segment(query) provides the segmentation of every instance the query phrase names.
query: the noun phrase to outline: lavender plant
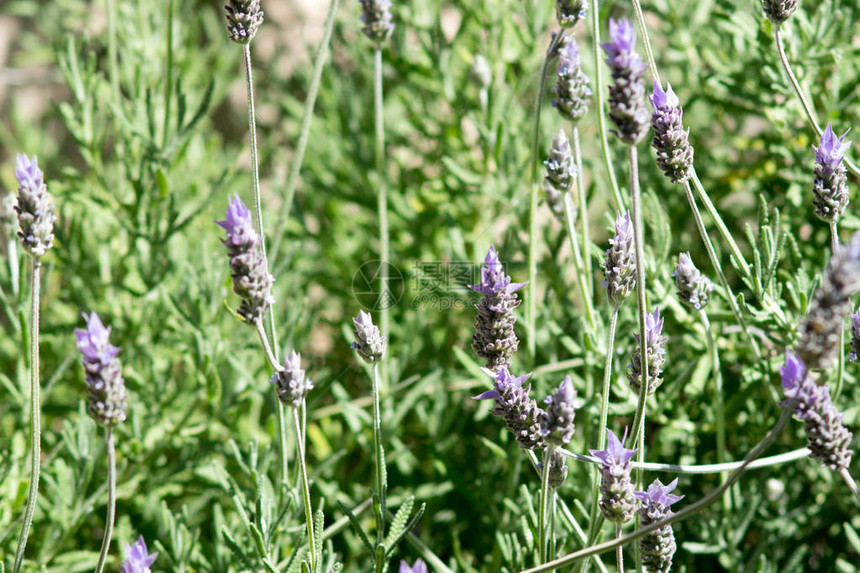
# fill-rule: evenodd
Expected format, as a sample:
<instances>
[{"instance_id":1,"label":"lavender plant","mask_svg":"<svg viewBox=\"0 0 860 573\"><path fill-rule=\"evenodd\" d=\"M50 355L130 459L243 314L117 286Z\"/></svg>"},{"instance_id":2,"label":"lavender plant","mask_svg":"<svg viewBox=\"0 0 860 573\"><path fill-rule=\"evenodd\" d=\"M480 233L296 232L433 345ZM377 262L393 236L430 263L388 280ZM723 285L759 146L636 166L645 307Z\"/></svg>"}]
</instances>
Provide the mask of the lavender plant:
<instances>
[{"instance_id":1,"label":"lavender plant","mask_svg":"<svg viewBox=\"0 0 860 573\"><path fill-rule=\"evenodd\" d=\"M673 557L677 548L673 531L670 524L659 528L639 539L639 549L642 555L642 563L648 573L668 573L671 568ZM670 506L684 497L670 493L677 487L678 477L667 485L663 485L659 479L655 480L646 491L638 491L634 494L641 504L638 512L642 519L642 525L646 527L651 524L661 521L673 515Z\"/></svg>"},{"instance_id":2,"label":"lavender plant","mask_svg":"<svg viewBox=\"0 0 860 573\"><path fill-rule=\"evenodd\" d=\"M813 146L815 153L815 162L813 186L813 205L816 217L835 224L842 216L849 202L849 197L844 162L845 151L850 147L850 142L843 142L847 132L838 138L833 131L832 127L829 122L821 137L818 147Z\"/></svg>"},{"instance_id":3,"label":"lavender plant","mask_svg":"<svg viewBox=\"0 0 860 573\"><path fill-rule=\"evenodd\" d=\"M661 375L666 353L665 345L669 338L662 333L664 320L660 315L659 308L655 308L654 312L646 315L646 333L643 345L642 338L639 334L633 334L637 342L637 346L632 355L632 360L629 366L627 375L630 386L638 393L643 383L643 379L647 381L647 394L651 395L663 382ZM647 367L647 374L644 372Z\"/></svg>"},{"instance_id":4,"label":"lavender plant","mask_svg":"<svg viewBox=\"0 0 860 573\"><path fill-rule=\"evenodd\" d=\"M548 158L544 161L545 169L544 189L547 203L556 218L561 219L564 215L564 193L569 192L576 177L576 168L574 164L569 141L563 130L560 130L554 135Z\"/></svg>"},{"instance_id":5,"label":"lavender plant","mask_svg":"<svg viewBox=\"0 0 860 573\"><path fill-rule=\"evenodd\" d=\"M505 366L496 371L487 369L486 373L494 379L493 388L473 398L477 400L491 399L495 400L495 407L490 412L495 416L503 420L508 431L512 433L522 449L532 450L544 446L544 436L542 423L545 413L529 395L531 387L522 385L532 375L529 373L515 378Z\"/></svg>"},{"instance_id":6,"label":"lavender plant","mask_svg":"<svg viewBox=\"0 0 860 573\"><path fill-rule=\"evenodd\" d=\"M151 567L159 555L157 552L149 553L144 538L142 534L134 544L126 544L125 547L126 558L120 566L120 573L151 573Z\"/></svg>"}]
</instances>

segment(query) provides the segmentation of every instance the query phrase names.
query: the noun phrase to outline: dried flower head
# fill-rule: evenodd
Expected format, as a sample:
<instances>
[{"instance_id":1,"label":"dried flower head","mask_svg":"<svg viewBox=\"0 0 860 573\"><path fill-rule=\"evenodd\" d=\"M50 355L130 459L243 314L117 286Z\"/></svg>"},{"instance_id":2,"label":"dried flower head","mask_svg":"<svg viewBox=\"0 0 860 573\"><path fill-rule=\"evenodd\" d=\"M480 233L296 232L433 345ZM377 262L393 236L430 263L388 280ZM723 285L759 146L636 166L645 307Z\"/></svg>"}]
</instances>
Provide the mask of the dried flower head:
<instances>
[{"instance_id":1,"label":"dried flower head","mask_svg":"<svg viewBox=\"0 0 860 573\"><path fill-rule=\"evenodd\" d=\"M383 357L385 353L387 342L386 338L382 336L378 327L373 324L371 314L360 310L357 317L353 318L355 340L351 345L367 363L375 363L380 361Z\"/></svg>"},{"instance_id":2,"label":"dried flower head","mask_svg":"<svg viewBox=\"0 0 860 573\"><path fill-rule=\"evenodd\" d=\"M566 376L555 392L547 397L544 402L547 406L541 417L541 434L548 445L558 447L565 445L572 439L575 429L575 406L576 392L570 376Z\"/></svg>"},{"instance_id":3,"label":"dried flower head","mask_svg":"<svg viewBox=\"0 0 860 573\"><path fill-rule=\"evenodd\" d=\"M506 427L514 436L522 448L532 450L544 444L540 422L543 412L529 396L531 386L523 387L523 384L532 374L516 377L512 376L506 367L502 367L497 371L485 369L486 373L494 379L493 389L474 397L475 400L493 399L497 402L491 413L505 422Z\"/></svg>"},{"instance_id":4,"label":"dried flower head","mask_svg":"<svg viewBox=\"0 0 860 573\"><path fill-rule=\"evenodd\" d=\"M769 20L775 24L780 24L789 19L797 9L798 4L798 0L762 0L762 7L765 15Z\"/></svg>"},{"instance_id":5,"label":"dried flower head","mask_svg":"<svg viewBox=\"0 0 860 573\"><path fill-rule=\"evenodd\" d=\"M613 81L609 88L610 117L616 125L615 135L625 144L634 145L643 139L649 128L649 119L645 104L645 96L644 73L646 66L634 48L636 37L632 22L626 19L617 21L610 18L609 27L610 42L601 44L607 55L607 63L610 68Z\"/></svg>"},{"instance_id":6,"label":"dried flower head","mask_svg":"<svg viewBox=\"0 0 860 573\"><path fill-rule=\"evenodd\" d=\"M681 302L697 310L703 309L710 300L710 293L715 290L715 286L707 277L703 276L693 263L689 253L680 253L678 262L672 275L675 279L678 297Z\"/></svg>"},{"instance_id":7,"label":"dried flower head","mask_svg":"<svg viewBox=\"0 0 860 573\"><path fill-rule=\"evenodd\" d=\"M639 539L639 547L642 560L642 564L649 573L666 573L670 571L673 557L676 550L676 544L671 524L655 530ZM651 484L646 492L638 491L634 493L641 504L638 512L641 518L641 526L645 527L651 524L672 516L670 506L684 497L669 493L674 490L678 482L677 478L667 485L663 485L658 478Z\"/></svg>"},{"instance_id":8,"label":"dried flower head","mask_svg":"<svg viewBox=\"0 0 860 573\"><path fill-rule=\"evenodd\" d=\"M515 317L511 311L521 304L515 293L528 283L511 283L511 277L506 274L493 246L490 246L481 271L481 283L468 286L472 290L483 295L478 307L472 346L478 356L487 360L486 367L495 371L508 365L512 354L517 350L519 342L514 331Z\"/></svg>"},{"instance_id":9,"label":"dried flower head","mask_svg":"<svg viewBox=\"0 0 860 573\"><path fill-rule=\"evenodd\" d=\"M399 569L398 573L428 573L428 568L426 564L423 560L419 558L414 563L411 568L405 560L400 561Z\"/></svg>"},{"instance_id":10,"label":"dried flower head","mask_svg":"<svg viewBox=\"0 0 860 573\"><path fill-rule=\"evenodd\" d=\"M852 323L851 328L852 336L850 345L851 347L851 351L849 355L849 361L856 362L860 361L860 308L859 308L855 313L851 315Z\"/></svg>"},{"instance_id":11,"label":"dried flower head","mask_svg":"<svg viewBox=\"0 0 860 573\"><path fill-rule=\"evenodd\" d=\"M843 426L843 414L838 412L832 402L828 385L819 386L798 357L787 352L785 366L780 371L784 392L787 400L780 404L785 407L795 407L795 417L803 421L811 457L818 460L825 466L834 471L848 469L853 456L851 445L853 434Z\"/></svg>"},{"instance_id":12,"label":"dried flower head","mask_svg":"<svg viewBox=\"0 0 860 573\"><path fill-rule=\"evenodd\" d=\"M134 544L126 544L125 548L126 560L121 564L120 573L151 573L150 567L154 562L159 554L156 552L149 554L143 536L140 536Z\"/></svg>"},{"instance_id":13,"label":"dried flower head","mask_svg":"<svg viewBox=\"0 0 860 573\"><path fill-rule=\"evenodd\" d=\"M605 253L604 270L605 279L602 284L607 290L607 295L611 304L618 305L633 291L636 283L636 269L633 226L629 214L625 212L617 216L615 222L615 235L609 239L610 247Z\"/></svg>"},{"instance_id":14,"label":"dried flower head","mask_svg":"<svg viewBox=\"0 0 860 573\"><path fill-rule=\"evenodd\" d=\"M563 194L571 190L577 173L572 156L570 144L562 128L553 137L552 146L547 159L544 163L545 167L545 174L544 187L547 203L558 220L564 217Z\"/></svg>"},{"instance_id":15,"label":"dried flower head","mask_svg":"<svg viewBox=\"0 0 860 573\"><path fill-rule=\"evenodd\" d=\"M651 124L655 134L651 144L657 153L657 165L673 183L686 181L691 176L693 164L693 149L689 142L689 128L685 131L682 122L683 112L678 98L669 84L665 92L656 80L653 85L653 92L650 98L654 111L651 118Z\"/></svg>"},{"instance_id":16,"label":"dried flower head","mask_svg":"<svg viewBox=\"0 0 860 573\"><path fill-rule=\"evenodd\" d=\"M393 31L394 27L391 11L392 4L391 0L358 0L362 7L362 13L360 18L365 35L378 45L388 39Z\"/></svg>"},{"instance_id":17,"label":"dried flower head","mask_svg":"<svg viewBox=\"0 0 860 573\"><path fill-rule=\"evenodd\" d=\"M648 381L647 394L651 395L664 382L660 376L662 372L662 366L665 360L665 344L668 338L662 334L663 318L660 317L659 308L655 308L654 314L645 314L646 337L645 346L648 358ZM641 356L642 346L639 335L637 332L634 336L639 344L633 354L631 363L628 368L628 380L634 391L639 392L642 379L642 369Z\"/></svg>"},{"instance_id":18,"label":"dried flower head","mask_svg":"<svg viewBox=\"0 0 860 573\"><path fill-rule=\"evenodd\" d=\"M820 139L819 146L813 146L815 153L815 161L813 187L813 204L816 217L826 221L834 221L839 219L844 212L849 202L846 170L843 161L845 153L850 146L850 142L844 142L847 132L837 138L829 122Z\"/></svg>"},{"instance_id":19,"label":"dried flower head","mask_svg":"<svg viewBox=\"0 0 860 573\"><path fill-rule=\"evenodd\" d=\"M582 70L579 48L573 37L565 36L558 51L557 81L554 91L556 97L552 103L562 117L567 120L576 123L586 114L589 104L589 99L592 93L588 85L589 79Z\"/></svg>"},{"instance_id":20,"label":"dried flower head","mask_svg":"<svg viewBox=\"0 0 860 573\"><path fill-rule=\"evenodd\" d=\"M122 375L120 362L117 356L121 350L109 343L110 328L105 327L97 314L93 312L87 318L87 329L75 329L76 345L82 356L82 361L86 374L88 405L88 413L100 425L108 429L126 420L128 395Z\"/></svg>"},{"instance_id":21,"label":"dried flower head","mask_svg":"<svg viewBox=\"0 0 860 573\"><path fill-rule=\"evenodd\" d=\"M809 305L807 313L803 318L798 329L799 335L797 354L808 368L817 369L827 369L832 366L838 353L844 351L840 347L840 341L844 328L844 318L851 310L851 296L860 290L860 232L856 232L852 237L848 245L839 246L826 267L819 287Z\"/></svg>"},{"instance_id":22,"label":"dried flower head","mask_svg":"<svg viewBox=\"0 0 860 573\"><path fill-rule=\"evenodd\" d=\"M585 18L587 14L587 5L585 0L556 0L556 15L559 25L563 28L572 28L581 20Z\"/></svg>"},{"instance_id":23,"label":"dried flower head","mask_svg":"<svg viewBox=\"0 0 860 573\"><path fill-rule=\"evenodd\" d=\"M14 209L18 216L18 235L21 240L21 244L25 251L35 258L43 257L53 244L53 225L56 220L53 201L44 181L44 174L38 166L38 160L35 154L31 160L23 154L18 154L15 172L19 185L17 204Z\"/></svg>"},{"instance_id":24,"label":"dried flower head","mask_svg":"<svg viewBox=\"0 0 860 573\"><path fill-rule=\"evenodd\" d=\"M260 320L274 299L270 292L275 278L268 272L267 264L260 247L261 239L254 226L250 212L239 197L235 196L233 200L229 202L225 220L215 222L226 231L226 238L221 241L227 247L232 275L234 292L243 299L237 313L251 323Z\"/></svg>"},{"instance_id":25,"label":"dried flower head","mask_svg":"<svg viewBox=\"0 0 860 573\"><path fill-rule=\"evenodd\" d=\"M618 523L625 523L630 521L633 517L635 506L634 485L631 479L632 464L631 460L637 450L623 448L623 442L626 438L626 431L623 439L619 440L611 430L607 429L607 446L605 450L589 450L590 454L600 460L601 464L598 469L602 477L602 484L600 488L600 494L599 507L607 520Z\"/></svg>"},{"instance_id":26,"label":"dried flower head","mask_svg":"<svg viewBox=\"0 0 860 573\"><path fill-rule=\"evenodd\" d=\"M277 372L271 377L270 382L276 386L277 395L280 401L295 408L299 408L304 401L308 391L314 388L313 382L306 377L305 370L301 368L301 355L294 350L284 358L284 362L283 369Z\"/></svg>"},{"instance_id":27,"label":"dried flower head","mask_svg":"<svg viewBox=\"0 0 860 573\"><path fill-rule=\"evenodd\" d=\"M225 14L228 24L226 29L229 33L230 40L239 44L248 44L253 40L259 27L262 23L264 18L264 14L260 7L260 0L228 0L228 3L224 6Z\"/></svg>"}]
</instances>

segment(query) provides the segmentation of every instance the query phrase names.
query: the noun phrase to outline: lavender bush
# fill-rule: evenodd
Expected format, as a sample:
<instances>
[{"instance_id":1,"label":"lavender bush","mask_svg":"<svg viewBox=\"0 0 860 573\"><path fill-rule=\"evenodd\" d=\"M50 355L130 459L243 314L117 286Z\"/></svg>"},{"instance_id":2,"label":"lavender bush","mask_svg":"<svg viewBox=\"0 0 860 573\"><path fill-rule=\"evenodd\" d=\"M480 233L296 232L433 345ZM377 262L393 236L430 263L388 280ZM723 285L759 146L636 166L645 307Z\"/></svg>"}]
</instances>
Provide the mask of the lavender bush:
<instances>
[{"instance_id":1,"label":"lavender bush","mask_svg":"<svg viewBox=\"0 0 860 573\"><path fill-rule=\"evenodd\" d=\"M846 0L616 3L566 1L363 2L10 0L0 7L0 324L0 571L257 572L632 570L675 571L851 571L860 560L857 475L860 327L856 206L860 70L854 63L860 6ZM650 375L641 400L643 355ZM104 517L116 507L113 531Z\"/></svg>"}]
</instances>

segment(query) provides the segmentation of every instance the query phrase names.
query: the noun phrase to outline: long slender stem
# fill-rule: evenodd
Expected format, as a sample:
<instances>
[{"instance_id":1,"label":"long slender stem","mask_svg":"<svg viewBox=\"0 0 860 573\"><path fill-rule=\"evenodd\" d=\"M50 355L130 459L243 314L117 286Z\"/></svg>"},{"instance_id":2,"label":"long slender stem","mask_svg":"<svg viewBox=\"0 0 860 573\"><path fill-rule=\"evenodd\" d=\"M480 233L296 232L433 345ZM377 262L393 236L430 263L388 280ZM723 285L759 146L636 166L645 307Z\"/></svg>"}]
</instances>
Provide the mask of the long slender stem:
<instances>
[{"instance_id":1,"label":"long slender stem","mask_svg":"<svg viewBox=\"0 0 860 573\"><path fill-rule=\"evenodd\" d=\"M698 513L713 503L729 489L740 477L748 465L765 451L779 434L791 417L796 401L788 405L773 428L761 442L752 450L748 453L742 465L731 474L726 482L707 495L695 502L688 505L673 515L667 518L637 529L629 534L598 544L590 546L557 559L529 569L524 570L520 573L542 573L574 563L585 558L601 554L636 540L641 537L677 521L685 519Z\"/></svg>"},{"instance_id":2,"label":"long slender stem","mask_svg":"<svg viewBox=\"0 0 860 573\"><path fill-rule=\"evenodd\" d=\"M577 235L575 227L575 209L570 192L564 192L563 199L564 211L568 234L570 241L574 257L574 264L577 276L577 280L585 310L590 332L589 334L594 335L596 328L591 298L588 292L587 276L585 276L584 267Z\"/></svg>"},{"instance_id":3,"label":"long slender stem","mask_svg":"<svg viewBox=\"0 0 860 573\"><path fill-rule=\"evenodd\" d=\"M635 15L646 56L653 79L660 84L660 79L652 49L648 33L640 0L632 0Z\"/></svg>"},{"instance_id":4,"label":"long slender stem","mask_svg":"<svg viewBox=\"0 0 860 573\"><path fill-rule=\"evenodd\" d=\"M840 330L840 336L837 360L837 380L834 395L834 400L840 396L843 387L845 364L845 330L844 325ZM831 247L831 256L835 255L839 247L838 224L836 220L830 221Z\"/></svg>"},{"instance_id":5,"label":"long slender stem","mask_svg":"<svg viewBox=\"0 0 860 573\"><path fill-rule=\"evenodd\" d=\"M547 531L548 525L547 521L548 511L548 500L551 493L549 482L549 475L553 449L550 445L544 448L541 478L540 503L539 509L538 534L538 539L540 562L543 563L547 561L547 552L548 548L547 539Z\"/></svg>"},{"instance_id":6,"label":"long slender stem","mask_svg":"<svg viewBox=\"0 0 860 573\"><path fill-rule=\"evenodd\" d=\"M548 66L550 61L554 56L563 34L560 32L555 34L546 52L540 71L539 85L536 96L535 101L531 156L531 179L529 217L529 240L528 261L529 293L527 297L526 321L528 357L534 362L536 347L536 334L535 330L537 306L537 295L539 290L537 286L538 230L537 218L539 185L538 178L540 127L540 120Z\"/></svg>"},{"instance_id":7,"label":"long slender stem","mask_svg":"<svg viewBox=\"0 0 860 573\"><path fill-rule=\"evenodd\" d=\"M382 65L382 48L378 44L375 49L374 68L374 91L376 162L376 168L379 186L377 194L377 201L380 249L380 270L381 290L379 298L382 335L389 341L389 325L388 281L389 249L390 249L387 199L388 189L385 171L385 145L383 103ZM388 368L387 363L382 365L381 386L387 387Z\"/></svg>"},{"instance_id":8,"label":"long slender stem","mask_svg":"<svg viewBox=\"0 0 860 573\"><path fill-rule=\"evenodd\" d=\"M162 135L162 147L166 149L169 135L169 126L172 100L171 95L173 80L173 22L174 0L169 0L167 10L166 47L166 79L164 93L164 117Z\"/></svg>"},{"instance_id":9,"label":"long slender stem","mask_svg":"<svg viewBox=\"0 0 860 573\"><path fill-rule=\"evenodd\" d=\"M288 458L287 445L285 405L278 400L277 407L281 464L281 486L282 490L286 488L288 483ZM273 353L263 324L262 319L257 319L254 323L255 328L259 337L264 350L265 355L271 369L276 372L283 370L283 366L279 363L277 358Z\"/></svg>"},{"instance_id":10,"label":"long slender stem","mask_svg":"<svg viewBox=\"0 0 860 573\"><path fill-rule=\"evenodd\" d=\"M256 229L261 238L261 250L264 260L268 261L266 254L266 236L264 230L262 211L256 130L255 109L252 64L250 48L250 42L243 45L246 75L247 93L249 116L249 127L251 146L252 189L254 198L254 208ZM278 344L275 326L274 305L269 305L269 315L268 334L271 341L276 361L278 357Z\"/></svg>"},{"instance_id":11,"label":"long slender stem","mask_svg":"<svg viewBox=\"0 0 860 573\"><path fill-rule=\"evenodd\" d=\"M373 434L375 457L375 478L377 502L373 505L376 513L378 543L382 543L384 537L385 521L386 474L384 450L381 437L381 417L379 391L379 372L378 363L374 363L372 369L373 420Z\"/></svg>"},{"instance_id":12,"label":"long slender stem","mask_svg":"<svg viewBox=\"0 0 860 573\"><path fill-rule=\"evenodd\" d=\"M823 132L818 122L812 105L806 96L795 75L785 52L782 36L782 29L780 24L774 24L773 29L774 37L779 57L783 67L801 104L809 125L815 133L817 137L821 137ZM856 176L860 176L860 168L849 157L845 157L844 162L848 169Z\"/></svg>"},{"instance_id":13,"label":"long slender stem","mask_svg":"<svg viewBox=\"0 0 860 573\"><path fill-rule=\"evenodd\" d=\"M117 49L116 18L116 9L115 0L107 0L108 45L110 73L110 81L113 93L116 109L121 109L121 95L119 79Z\"/></svg>"},{"instance_id":14,"label":"long slender stem","mask_svg":"<svg viewBox=\"0 0 860 573\"><path fill-rule=\"evenodd\" d=\"M757 358L761 360L762 354L757 339L751 334L746 321L739 308L731 288L728 283L717 255L705 226L688 181L684 181L684 185L686 196L695 220L700 235L704 243L713 268L717 272L718 278L726 293L726 298L735 317L743 330L746 337ZM713 218L719 221L718 216L712 213ZM704 192L699 197L707 196ZM698 179L694 175L694 182Z\"/></svg>"},{"instance_id":15,"label":"long slender stem","mask_svg":"<svg viewBox=\"0 0 860 573\"><path fill-rule=\"evenodd\" d=\"M284 205L282 209L278 235L275 239L273 250L273 258L277 257L281 238L288 219L300 179L300 174L306 148L309 140L311 125L314 115L315 103L321 82L323 72L329 51L329 46L335 22L339 0L332 0L326 18L323 36L318 46L311 75L311 79L305 99L300 131L287 179L284 195Z\"/></svg>"},{"instance_id":16,"label":"long slender stem","mask_svg":"<svg viewBox=\"0 0 860 573\"><path fill-rule=\"evenodd\" d=\"M848 470L847 468L844 468L839 471L840 475L856 497L859 502L860 500L860 489Z\"/></svg>"},{"instance_id":17,"label":"long slender stem","mask_svg":"<svg viewBox=\"0 0 860 573\"><path fill-rule=\"evenodd\" d=\"M311 571L316 571L315 565L317 561L315 535L313 523L314 519L310 493L302 427L298 408L292 408L294 425L296 434L297 460L302 480L302 490L306 521L309 546L310 564Z\"/></svg>"},{"instance_id":18,"label":"long slender stem","mask_svg":"<svg viewBox=\"0 0 860 573\"><path fill-rule=\"evenodd\" d=\"M579 199L579 205L583 255L583 259L584 263L583 267L587 288L586 292L588 301L590 307L593 296L593 275L591 262L590 249L591 240L590 239L587 195L585 187L580 140L580 134L577 125L573 125L572 133L574 160L577 168L577 176L576 180L578 189Z\"/></svg>"},{"instance_id":19,"label":"long slender stem","mask_svg":"<svg viewBox=\"0 0 860 573\"><path fill-rule=\"evenodd\" d=\"M609 402L612 374L612 369L617 322L620 306L619 304L615 304L611 314L607 339L607 349L605 360L604 372L601 393L601 404L600 417L598 429L598 450L604 450L606 442L606 431L608 423L608 416Z\"/></svg>"},{"instance_id":20,"label":"long slender stem","mask_svg":"<svg viewBox=\"0 0 860 573\"><path fill-rule=\"evenodd\" d=\"M607 136L608 131L605 113L606 101L605 88L601 58L600 39L599 0L592 0L591 21L594 46L594 71L596 98L596 110L598 118L598 124L603 161L612 193L611 197L614 203L613 207L618 212L623 211L625 204L614 172L612 159Z\"/></svg>"},{"instance_id":21,"label":"long slender stem","mask_svg":"<svg viewBox=\"0 0 860 573\"><path fill-rule=\"evenodd\" d=\"M96 568L96 573L103 573L109 551L114 526L115 516L116 494L116 459L114 439L112 429L108 427L105 429L107 456L108 454L108 501L104 535L98 561Z\"/></svg>"},{"instance_id":22,"label":"long slender stem","mask_svg":"<svg viewBox=\"0 0 860 573\"><path fill-rule=\"evenodd\" d=\"M39 258L33 257L32 262L31 289L30 343L29 347L30 371L30 423L31 445L31 475L28 490L28 496L22 528L19 535L13 569L13 573L18 573L21 568L37 502L40 474L41 452L41 425L39 349L40 297L40 276L41 262Z\"/></svg>"},{"instance_id":23,"label":"long slender stem","mask_svg":"<svg viewBox=\"0 0 860 573\"><path fill-rule=\"evenodd\" d=\"M624 569L623 558L623 545L619 545L616 549L617 572L623 573ZM622 523L616 523L615 530L615 537L619 539L622 535Z\"/></svg>"}]
</instances>

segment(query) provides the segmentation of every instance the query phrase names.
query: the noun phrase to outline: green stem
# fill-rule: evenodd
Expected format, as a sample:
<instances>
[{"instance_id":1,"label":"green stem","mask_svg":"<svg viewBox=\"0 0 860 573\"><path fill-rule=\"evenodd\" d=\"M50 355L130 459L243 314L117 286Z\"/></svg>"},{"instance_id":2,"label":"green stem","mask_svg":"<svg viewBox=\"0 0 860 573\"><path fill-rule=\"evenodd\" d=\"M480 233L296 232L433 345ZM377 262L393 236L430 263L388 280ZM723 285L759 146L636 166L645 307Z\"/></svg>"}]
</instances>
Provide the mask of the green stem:
<instances>
[{"instance_id":1,"label":"green stem","mask_svg":"<svg viewBox=\"0 0 860 573\"><path fill-rule=\"evenodd\" d=\"M540 494L538 543L539 547L540 562L544 563L548 560L547 553L548 548L547 539L547 531L548 525L547 521L548 513L548 501L551 494L549 483L549 476L553 447L548 446L544 448L541 478L541 487Z\"/></svg>"},{"instance_id":2,"label":"green stem","mask_svg":"<svg viewBox=\"0 0 860 573\"><path fill-rule=\"evenodd\" d=\"M795 75L785 52L782 36L780 24L773 24L773 29L774 37L779 57L783 67L801 104L809 125L819 139L822 135L822 130L816 118L814 109L806 96ZM850 158L846 156L844 162L848 169L856 176L860 176L860 168Z\"/></svg>"},{"instance_id":3,"label":"green stem","mask_svg":"<svg viewBox=\"0 0 860 573\"><path fill-rule=\"evenodd\" d=\"M623 211L625 206L613 168L613 164L607 136L608 130L604 112L606 99L605 88L601 58L600 41L599 0L592 0L591 20L594 45L594 70L597 114L601 148L604 166L608 177L612 194L614 204L613 206L617 213Z\"/></svg>"},{"instance_id":4,"label":"green stem","mask_svg":"<svg viewBox=\"0 0 860 573\"><path fill-rule=\"evenodd\" d=\"M520 573L544 573L556 568L570 565L580 560L607 552L636 540L643 536L673 523L687 518L698 513L713 503L723 495L727 489L737 481L749 463L758 458L775 439L790 419L796 403L788 405L774 427L762 441L746 456L743 464L731 474L725 483L699 500L686 506L675 514L667 518L638 529L624 536L585 548L549 562L523 571Z\"/></svg>"},{"instance_id":5,"label":"green stem","mask_svg":"<svg viewBox=\"0 0 860 573\"><path fill-rule=\"evenodd\" d=\"M587 334L593 337L596 332L594 313L592 306L592 302L588 292L588 280L585 275L583 262L577 235L575 228L575 209L570 192L566 191L563 196L563 204L568 233L574 257L574 264L577 276L577 280L585 310L590 332Z\"/></svg>"},{"instance_id":6,"label":"green stem","mask_svg":"<svg viewBox=\"0 0 860 573\"><path fill-rule=\"evenodd\" d=\"M21 568L37 502L40 474L41 450L41 425L39 349L40 299L40 276L41 262L39 258L33 256L32 261L31 290L31 308L29 357L30 361L30 424L31 446L31 475L28 490L28 495L22 528L19 535L13 568L13 573L18 573Z\"/></svg>"},{"instance_id":7,"label":"green stem","mask_svg":"<svg viewBox=\"0 0 860 573\"><path fill-rule=\"evenodd\" d=\"M379 187L377 195L377 202L380 248L380 270L381 290L379 298L382 336L390 341L390 334L388 294L388 275L389 253L390 247L387 199L388 191L385 170L385 143L383 105L382 60L382 48L378 44L375 49L374 66L374 93L376 170L379 181ZM388 367L387 363L382 366L381 381L381 387L387 387Z\"/></svg>"},{"instance_id":8,"label":"green stem","mask_svg":"<svg viewBox=\"0 0 860 573\"><path fill-rule=\"evenodd\" d=\"M373 436L375 456L375 478L377 499L374 508L376 515L378 544L382 543L384 538L385 520L386 475L384 450L381 437L381 413L380 408L378 363L374 363L372 369L373 422Z\"/></svg>"},{"instance_id":9,"label":"green stem","mask_svg":"<svg viewBox=\"0 0 860 573\"><path fill-rule=\"evenodd\" d=\"M118 70L117 41L116 24L116 8L114 0L107 0L108 45L110 73L110 80L114 98L116 109L121 109L121 95Z\"/></svg>"},{"instance_id":10,"label":"green stem","mask_svg":"<svg viewBox=\"0 0 860 573\"><path fill-rule=\"evenodd\" d=\"M318 46L307 94L305 98L304 107L299 136L295 148L295 152L287 179L279 231L272 249L273 257L277 256L284 229L289 218L296 191L299 183L301 170L313 120L315 104L321 82L322 75L328 55L330 43L336 17L339 0L332 0L328 12L324 27L324 34Z\"/></svg>"},{"instance_id":11,"label":"green stem","mask_svg":"<svg viewBox=\"0 0 860 573\"><path fill-rule=\"evenodd\" d=\"M692 192L689 181L685 181L683 184L688 202L692 212L700 235L705 245L711 263L717 273L719 281L725 290L727 301L736 319L743 330L746 337L758 360L763 357L757 340L750 332L745 318L741 312L731 288L726 278L706 228ZM712 211L712 215L716 221L721 221L718 217ZM707 197L703 189L700 197ZM694 181L698 181L694 173Z\"/></svg>"},{"instance_id":12,"label":"green stem","mask_svg":"<svg viewBox=\"0 0 860 573\"><path fill-rule=\"evenodd\" d=\"M302 480L302 490L306 521L309 546L310 566L311 571L316 571L315 565L317 560L316 549L315 535L313 523L314 519L309 488L308 476L302 426L298 408L292 408L293 414L293 420L296 434L297 456L297 460Z\"/></svg>"},{"instance_id":13,"label":"green stem","mask_svg":"<svg viewBox=\"0 0 860 573\"><path fill-rule=\"evenodd\" d=\"M583 172L582 156L580 142L580 134L577 126L575 124L572 129L573 149L575 162L577 169L577 184L579 196L579 208L580 214L584 270L587 288L586 293L589 306L592 306L593 294L593 277L590 252L591 239L590 238L587 196L584 181Z\"/></svg>"},{"instance_id":14,"label":"green stem","mask_svg":"<svg viewBox=\"0 0 860 573\"><path fill-rule=\"evenodd\" d=\"M166 40L167 49L166 52L166 80L164 94L164 115L162 139L162 147L166 149L168 140L168 134L172 100L171 95L173 80L173 47L172 43L173 29L173 12L174 0L168 0L167 17Z\"/></svg>"},{"instance_id":15,"label":"green stem","mask_svg":"<svg viewBox=\"0 0 860 573\"><path fill-rule=\"evenodd\" d=\"M648 33L640 0L632 0L635 15L646 56L653 79L660 84L660 79L652 49Z\"/></svg>"},{"instance_id":16,"label":"green stem","mask_svg":"<svg viewBox=\"0 0 860 573\"><path fill-rule=\"evenodd\" d=\"M855 497L860 501L860 489L848 470L847 468L843 468L839 470L840 477L841 476L851 490Z\"/></svg>"},{"instance_id":17,"label":"green stem","mask_svg":"<svg viewBox=\"0 0 860 573\"><path fill-rule=\"evenodd\" d=\"M281 463L281 484L282 493L288 486L288 461L285 405L279 400L277 400L277 408L279 435L279 440ZM254 323L255 328L264 350L265 355L271 369L276 372L280 372L283 368L274 354L271 347L261 319L257 319Z\"/></svg>"},{"instance_id":18,"label":"green stem","mask_svg":"<svg viewBox=\"0 0 860 573\"><path fill-rule=\"evenodd\" d=\"M840 330L840 335L837 368L837 381L834 394L834 400L840 396L843 387L845 364L845 330L844 325ZM830 221L831 245L831 256L835 255L839 248L838 225L837 220Z\"/></svg>"},{"instance_id":19,"label":"green stem","mask_svg":"<svg viewBox=\"0 0 860 573\"><path fill-rule=\"evenodd\" d=\"M249 113L249 127L251 146L252 189L254 198L254 208L256 229L261 239L261 251L268 269L268 262L266 254L266 237L263 223L258 160L253 79L250 43L243 45L246 76L248 109ZM278 342L275 328L274 305L269 305L269 315L268 334L271 341L276 361L278 357Z\"/></svg>"},{"instance_id":20,"label":"green stem","mask_svg":"<svg viewBox=\"0 0 860 573\"><path fill-rule=\"evenodd\" d=\"M109 551L114 526L115 516L116 494L116 457L114 439L111 427L109 427L105 429L107 455L108 453L108 500L107 511L104 535L98 561L96 568L96 573L103 573Z\"/></svg>"},{"instance_id":21,"label":"green stem","mask_svg":"<svg viewBox=\"0 0 860 573\"><path fill-rule=\"evenodd\" d=\"M531 178L529 220L529 240L528 261L529 293L527 297L526 322L528 349L528 354L531 360L535 362L536 343L535 328L536 320L538 287L537 289L538 229L537 218L539 185L538 178L540 127L540 121L548 64L553 57L563 35L560 31L555 34L547 50L540 70L539 85L535 100L531 155Z\"/></svg>"},{"instance_id":22,"label":"green stem","mask_svg":"<svg viewBox=\"0 0 860 573\"><path fill-rule=\"evenodd\" d=\"M622 572L624 571L623 556L623 545L618 545L616 551L617 571ZM615 530L615 537L619 539L622 535L622 523L616 523Z\"/></svg>"}]
</instances>

